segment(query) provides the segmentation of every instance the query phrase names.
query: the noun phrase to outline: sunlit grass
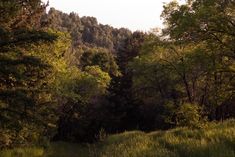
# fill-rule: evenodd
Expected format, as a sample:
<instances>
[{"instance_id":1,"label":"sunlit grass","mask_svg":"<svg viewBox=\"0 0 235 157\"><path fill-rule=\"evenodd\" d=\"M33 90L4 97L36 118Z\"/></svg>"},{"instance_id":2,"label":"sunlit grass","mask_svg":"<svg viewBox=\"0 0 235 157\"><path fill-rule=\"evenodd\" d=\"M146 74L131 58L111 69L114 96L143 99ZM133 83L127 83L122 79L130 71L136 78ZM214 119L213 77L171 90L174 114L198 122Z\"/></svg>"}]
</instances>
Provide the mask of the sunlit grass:
<instances>
[{"instance_id":1,"label":"sunlit grass","mask_svg":"<svg viewBox=\"0 0 235 157\"><path fill-rule=\"evenodd\" d=\"M17 148L10 150L5 150L0 152L0 157L42 157L44 153L44 149L42 148L37 147L33 147L31 148Z\"/></svg>"},{"instance_id":2,"label":"sunlit grass","mask_svg":"<svg viewBox=\"0 0 235 157\"><path fill-rule=\"evenodd\" d=\"M235 120L231 120L223 123L215 124L217 123L211 123L203 129L196 129L194 130L186 128L177 128L172 130L166 131L159 131L148 133L144 133L139 131L127 132L120 134L111 135L105 140L94 145L83 145L67 143L62 142L52 143L47 149L37 148L25 148L2 151L0 155L2 157L49 157L235 157Z\"/></svg>"},{"instance_id":3,"label":"sunlit grass","mask_svg":"<svg viewBox=\"0 0 235 157\"><path fill-rule=\"evenodd\" d=\"M140 132L128 132L108 137L101 145L103 146L100 152L99 156L102 157L235 157L235 120L231 120L226 122L218 124L212 123L203 129L196 129L194 130L186 128L179 128L167 131L158 131L147 134Z\"/></svg>"}]
</instances>

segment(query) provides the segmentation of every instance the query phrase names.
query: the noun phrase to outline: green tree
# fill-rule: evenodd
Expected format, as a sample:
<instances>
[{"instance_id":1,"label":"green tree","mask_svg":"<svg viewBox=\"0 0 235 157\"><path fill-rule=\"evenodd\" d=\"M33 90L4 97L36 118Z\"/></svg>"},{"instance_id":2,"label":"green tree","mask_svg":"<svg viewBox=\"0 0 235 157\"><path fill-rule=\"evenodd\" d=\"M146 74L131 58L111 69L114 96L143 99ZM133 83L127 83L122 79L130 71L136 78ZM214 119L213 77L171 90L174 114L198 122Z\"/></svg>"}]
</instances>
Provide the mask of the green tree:
<instances>
[{"instance_id":1,"label":"green tree","mask_svg":"<svg viewBox=\"0 0 235 157\"><path fill-rule=\"evenodd\" d=\"M104 49L99 48L95 49L97 48L93 49L91 49L87 51L84 52L81 57L81 66L83 69L87 67L88 66L98 66L104 71L108 73L112 76L118 76L120 73L117 65L115 59L111 53Z\"/></svg>"},{"instance_id":2,"label":"green tree","mask_svg":"<svg viewBox=\"0 0 235 157\"><path fill-rule=\"evenodd\" d=\"M188 43L196 43L205 44L204 48L203 53L207 54L211 59L213 64L211 67L214 69L206 76L208 77L207 82L208 86L205 86L205 92L210 104L208 108L213 114L213 118L217 117L215 113L219 106L222 106L226 104L225 102L229 102L232 109L235 104L230 101L234 99L234 81L230 81L234 76L234 55L235 49L234 45L235 37L234 33L235 27L234 22L235 24L234 17L235 17L234 10L235 3L232 1L206 0L205 1L195 0L192 1L187 1L187 3L183 5L180 5L175 2L170 3L165 6L162 15L165 21L166 27L163 32L165 36L169 36L171 40L176 41L174 42L183 44ZM208 91L211 94L208 97ZM203 101L205 102L205 98Z\"/></svg>"},{"instance_id":3,"label":"green tree","mask_svg":"<svg viewBox=\"0 0 235 157\"><path fill-rule=\"evenodd\" d=\"M56 93L54 91L54 83L58 75L67 68L66 62L63 58L63 54L68 48L70 41L68 35L61 33L57 33L57 34L50 30L46 31L40 28L40 18L44 13L46 5L43 4L40 0L26 1L19 1L1 1L0 4L2 15L0 18L1 22L0 27L1 32L0 39L0 63L1 67L0 72L0 100L1 104L0 109L0 115L1 119L0 126L0 132L7 137L7 142L0 146L3 147L26 144L31 144L37 141L43 136L48 137L52 136L56 128L55 123L57 119L56 113L57 105Z\"/></svg>"},{"instance_id":4,"label":"green tree","mask_svg":"<svg viewBox=\"0 0 235 157\"><path fill-rule=\"evenodd\" d=\"M102 71L99 66L87 66L83 72L77 73L79 75L74 75L74 73L71 73L73 77L66 78L62 84L63 84L61 92L66 93L67 101L61 107L60 114L60 118L58 122L58 131L55 137L56 140L62 140L78 142L90 142L95 140L95 136L101 128L101 122L105 120L106 117L103 116L105 110L103 110L103 104L105 96L108 92L107 89L109 85L111 79L108 73Z\"/></svg>"}]
</instances>

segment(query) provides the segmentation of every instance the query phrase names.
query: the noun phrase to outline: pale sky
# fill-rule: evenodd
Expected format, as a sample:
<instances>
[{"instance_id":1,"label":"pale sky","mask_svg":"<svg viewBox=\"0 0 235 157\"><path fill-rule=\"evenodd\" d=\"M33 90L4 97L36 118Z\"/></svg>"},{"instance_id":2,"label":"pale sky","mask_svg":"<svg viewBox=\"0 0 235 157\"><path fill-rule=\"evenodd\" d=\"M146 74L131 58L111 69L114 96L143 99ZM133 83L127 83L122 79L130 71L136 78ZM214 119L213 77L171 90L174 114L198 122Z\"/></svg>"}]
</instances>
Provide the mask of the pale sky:
<instances>
[{"instance_id":1,"label":"pale sky","mask_svg":"<svg viewBox=\"0 0 235 157\"><path fill-rule=\"evenodd\" d=\"M66 13L75 12L79 14L79 16L92 16L97 18L98 22L104 24L108 24L112 26L117 28L124 27L129 29L133 31L138 30L145 31L149 31L151 28L162 27L162 22L160 19L160 15L163 9L163 3L172 1L170 0L49 0L50 7L53 7ZM48 0L42 0L45 2Z\"/></svg>"}]
</instances>

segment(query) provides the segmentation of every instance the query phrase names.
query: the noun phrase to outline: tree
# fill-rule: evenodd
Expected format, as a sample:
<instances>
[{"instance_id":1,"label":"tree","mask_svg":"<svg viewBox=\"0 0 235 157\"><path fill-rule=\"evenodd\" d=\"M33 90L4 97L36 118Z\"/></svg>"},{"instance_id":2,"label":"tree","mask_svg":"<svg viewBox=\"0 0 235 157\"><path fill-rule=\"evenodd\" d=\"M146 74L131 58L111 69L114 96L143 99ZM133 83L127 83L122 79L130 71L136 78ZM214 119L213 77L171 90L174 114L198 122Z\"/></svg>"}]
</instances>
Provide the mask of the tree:
<instances>
[{"instance_id":1,"label":"tree","mask_svg":"<svg viewBox=\"0 0 235 157\"><path fill-rule=\"evenodd\" d=\"M215 111L222 106L225 105L224 102L231 102L234 96L234 82L230 80L234 77L234 55L235 49L234 45L235 37L234 32L235 28L234 13L234 1L204 0L206 1L194 0L192 1L187 1L186 5L181 5L181 6L174 2L172 2L165 6L162 16L165 20L166 28L164 31L164 35L170 36L171 40L183 44L191 42L202 43L205 45L204 52L209 53L209 55L213 61L213 73L211 73L210 78L214 77L209 86L213 88L209 90L213 96L210 99L211 106L208 108L213 108L213 118L217 117ZM231 107L234 106L234 103L230 103Z\"/></svg>"},{"instance_id":2,"label":"tree","mask_svg":"<svg viewBox=\"0 0 235 157\"><path fill-rule=\"evenodd\" d=\"M56 140L61 140L81 142L89 142L94 141L96 136L101 128L101 123L106 117L102 116L105 111L101 109L103 109L102 104L104 100L104 97L107 93L107 89L109 85L111 79L107 73L102 71L99 66L87 66L83 72L79 73L79 76L75 78L73 76L69 79L65 79L66 83L68 83L64 86L68 88L62 88L62 92L69 91L69 95L64 95L69 98L67 102L62 105L60 111L60 118L58 122L58 132L55 137Z\"/></svg>"},{"instance_id":3,"label":"tree","mask_svg":"<svg viewBox=\"0 0 235 157\"><path fill-rule=\"evenodd\" d=\"M66 50L70 42L69 37L62 33L55 33L49 30L44 30L40 28L40 18L44 12L46 6L38 0L34 0L32 1L1 1L1 11L4 11L0 19L1 20L0 29L3 34L0 38L0 63L1 67L0 72L0 100L1 104L0 109L0 115L1 119L0 128L0 132L8 138L7 143L3 143L0 147L6 147L37 142L42 136L51 137L56 129L55 123L57 119L56 113L57 105L56 93L54 93L54 84L56 77L62 71L66 69L67 65L63 57L63 54Z\"/></svg>"},{"instance_id":4,"label":"tree","mask_svg":"<svg viewBox=\"0 0 235 157\"><path fill-rule=\"evenodd\" d=\"M98 48L94 48L89 50L88 50L83 53L80 60L82 69L84 69L88 66L98 66L104 71L108 73L112 76L118 76L119 74L119 70L117 65L115 59L112 54L105 49Z\"/></svg>"}]
</instances>

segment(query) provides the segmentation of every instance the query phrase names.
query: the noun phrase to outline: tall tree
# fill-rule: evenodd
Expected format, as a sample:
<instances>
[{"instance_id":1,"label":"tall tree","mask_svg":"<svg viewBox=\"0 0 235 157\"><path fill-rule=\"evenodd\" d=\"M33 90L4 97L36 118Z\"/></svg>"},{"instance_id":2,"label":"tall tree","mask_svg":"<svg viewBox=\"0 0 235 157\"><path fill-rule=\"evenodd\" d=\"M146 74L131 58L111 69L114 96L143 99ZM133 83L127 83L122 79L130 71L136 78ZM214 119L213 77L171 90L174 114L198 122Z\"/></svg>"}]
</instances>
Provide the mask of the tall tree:
<instances>
[{"instance_id":1,"label":"tall tree","mask_svg":"<svg viewBox=\"0 0 235 157\"><path fill-rule=\"evenodd\" d=\"M69 37L64 34L58 34L48 31L44 31L39 27L40 23L40 16L44 13L46 5L45 5L39 0L35 0L31 1L1 1L1 8L4 12L0 18L1 22L0 27L1 32L0 41L0 63L1 67L0 72L0 118L1 116L0 130L1 134L5 135L3 146L19 145L37 141L41 138L41 135L50 136L48 130L54 129L54 124L56 120L55 109L56 111L56 105L53 92L53 83L56 77L62 69L65 69L66 64L62 57L70 42Z\"/></svg>"}]
</instances>

